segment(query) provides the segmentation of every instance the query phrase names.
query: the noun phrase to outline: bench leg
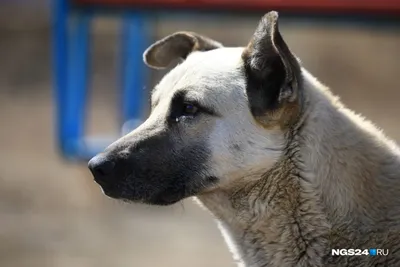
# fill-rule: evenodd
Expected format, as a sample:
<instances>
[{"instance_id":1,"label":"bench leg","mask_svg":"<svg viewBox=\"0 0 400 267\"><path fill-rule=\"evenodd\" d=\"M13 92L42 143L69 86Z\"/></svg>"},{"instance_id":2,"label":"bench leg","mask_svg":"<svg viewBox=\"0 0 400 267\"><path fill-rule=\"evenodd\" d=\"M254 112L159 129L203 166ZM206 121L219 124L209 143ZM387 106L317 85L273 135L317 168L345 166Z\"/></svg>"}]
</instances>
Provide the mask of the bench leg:
<instances>
[{"instance_id":1,"label":"bench leg","mask_svg":"<svg viewBox=\"0 0 400 267\"><path fill-rule=\"evenodd\" d=\"M64 100L67 89L67 67L68 51L67 47L68 33L67 27L68 21L68 6L66 0L53 0L53 23L52 27L53 49L54 82L54 92L56 107L56 119L55 117L56 130L57 146L63 154L66 150L66 146L65 142L66 138L66 132L64 129L63 121L66 104Z\"/></svg>"},{"instance_id":2,"label":"bench leg","mask_svg":"<svg viewBox=\"0 0 400 267\"><path fill-rule=\"evenodd\" d=\"M82 140L84 133L85 107L88 82L88 54L90 18L88 14L77 13L72 16L66 0L54 0L53 37L53 56L55 72L55 96L57 112L56 121L57 141L63 155L69 158L73 158L77 157L82 146Z\"/></svg>"},{"instance_id":3,"label":"bench leg","mask_svg":"<svg viewBox=\"0 0 400 267\"><path fill-rule=\"evenodd\" d=\"M139 12L130 12L125 14L124 13L122 28L122 47L121 51L122 69L122 100L121 98L122 109L121 120L126 123L123 127L123 133L126 133L132 130L142 123L143 115L143 111L144 107L143 103L148 74L148 70L143 62L142 55L149 44L148 30L146 26L146 16Z\"/></svg>"},{"instance_id":4,"label":"bench leg","mask_svg":"<svg viewBox=\"0 0 400 267\"><path fill-rule=\"evenodd\" d=\"M68 42L69 50L68 65L68 76L67 89L64 100L66 103L63 125L63 132L65 132L66 142L65 152L74 156L78 156L85 149L83 137L84 138L86 115L86 107L88 90L90 53L89 49L90 41L90 30L91 18L90 14L82 13L77 13L71 17Z\"/></svg>"}]
</instances>

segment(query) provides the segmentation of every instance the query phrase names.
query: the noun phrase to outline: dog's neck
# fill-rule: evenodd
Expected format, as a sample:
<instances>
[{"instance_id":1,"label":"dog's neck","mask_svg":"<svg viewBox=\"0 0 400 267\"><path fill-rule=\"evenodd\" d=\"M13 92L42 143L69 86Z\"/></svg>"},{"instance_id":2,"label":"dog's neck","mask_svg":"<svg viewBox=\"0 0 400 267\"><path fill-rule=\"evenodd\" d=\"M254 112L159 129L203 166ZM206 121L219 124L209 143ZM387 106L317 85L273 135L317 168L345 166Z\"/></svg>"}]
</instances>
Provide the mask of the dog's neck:
<instances>
[{"instance_id":1,"label":"dog's neck","mask_svg":"<svg viewBox=\"0 0 400 267\"><path fill-rule=\"evenodd\" d=\"M235 184L202 194L198 198L219 220L221 229L230 248L241 264L246 267L271 266L310 266L311 257L315 266L321 266L324 257L328 252L327 242L330 232L330 226L322 208L319 204L320 198L312 188L309 174L303 171L304 166L301 160L299 151L301 145L299 132L303 125L299 123L298 127L291 129L289 140L284 153L279 161L270 169L261 173L258 179L238 179Z\"/></svg>"},{"instance_id":2,"label":"dog's neck","mask_svg":"<svg viewBox=\"0 0 400 267\"><path fill-rule=\"evenodd\" d=\"M199 200L216 216L219 221L227 243L241 265L246 267L271 266L309 266L309 257L313 258L316 267L322 264L323 257L327 252L326 242L329 229L325 216L318 205L317 198L307 185L308 181L299 173L295 162L288 156L281 161L256 181L233 187L214 191L198 196ZM282 265L284 261L288 265Z\"/></svg>"},{"instance_id":3,"label":"dog's neck","mask_svg":"<svg viewBox=\"0 0 400 267\"><path fill-rule=\"evenodd\" d=\"M378 164L383 162L393 168L400 167L396 147L392 144L373 127L347 110L327 91L316 81L306 72L306 103L308 109L305 116L309 116L304 122L301 132L296 133L285 154L280 161L257 180L203 194L197 198L220 220L222 231L228 233L227 240L245 266L278 266L286 266L281 263L286 262L287 266L310 266L320 266L332 243L328 244L338 228L343 234L367 224L369 229L379 221L383 227L390 226L390 220L385 224L380 221L387 206L393 205L379 199L380 192L374 176L381 175ZM400 218L400 213L396 213L393 217ZM386 147L380 150L379 145Z\"/></svg>"}]
</instances>

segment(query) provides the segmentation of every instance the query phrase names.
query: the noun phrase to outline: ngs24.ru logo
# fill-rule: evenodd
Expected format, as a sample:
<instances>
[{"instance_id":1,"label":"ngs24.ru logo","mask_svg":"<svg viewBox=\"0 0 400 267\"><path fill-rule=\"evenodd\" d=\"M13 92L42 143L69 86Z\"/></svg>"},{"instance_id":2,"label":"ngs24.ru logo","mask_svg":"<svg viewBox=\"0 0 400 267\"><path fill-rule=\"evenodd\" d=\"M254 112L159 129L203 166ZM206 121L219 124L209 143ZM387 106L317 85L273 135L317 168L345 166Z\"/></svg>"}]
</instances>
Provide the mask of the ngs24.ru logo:
<instances>
[{"instance_id":1,"label":"ngs24.ru logo","mask_svg":"<svg viewBox=\"0 0 400 267\"><path fill-rule=\"evenodd\" d=\"M386 256L389 254L389 250L387 249L377 249L373 248L375 249L332 249L331 255L336 256L364 256L362 255L369 256Z\"/></svg>"}]
</instances>

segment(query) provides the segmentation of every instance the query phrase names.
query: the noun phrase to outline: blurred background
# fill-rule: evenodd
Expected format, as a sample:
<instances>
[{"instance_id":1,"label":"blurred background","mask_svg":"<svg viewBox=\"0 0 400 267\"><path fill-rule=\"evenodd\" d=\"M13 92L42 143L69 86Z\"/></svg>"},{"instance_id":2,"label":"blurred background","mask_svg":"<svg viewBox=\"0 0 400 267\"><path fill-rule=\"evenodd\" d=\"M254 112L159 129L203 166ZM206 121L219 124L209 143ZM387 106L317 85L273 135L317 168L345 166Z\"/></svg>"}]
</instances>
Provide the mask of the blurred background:
<instances>
[{"instance_id":1,"label":"blurred background","mask_svg":"<svg viewBox=\"0 0 400 267\"><path fill-rule=\"evenodd\" d=\"M235 266L212 217L190 200L164 208L121 204L103 196L86 167L86 159L62 152L58 129L60 122L60 100L57 96L56 64L66 64L54 61L53 10L50 0L2 0L0 4L0 267L60 267L191 266ZM316 19L288 17L283 16L280 28L287 42L309 70L341 97L347 105L368 117L396 140L400 140L400 127L398 121L400 114L400 50L400 31L397 19L382 20L372 17L359 21L355 18L347 20L320 17ZM86 134L93 135L117 136L121 131L119 120L121 91L119 87L120 59L125 57L120 50L121 33L119 16L93 16L91 28L89 95L86 110ZM207 35L230 46L245 46L264 11L258 10L257 14L228 13L224 15L200 16L166 14L156 17L151 8L146 10L148 17L146 27L149 41L159 39L177 30L191 30ZM135 69L127 70L133 74L149 72L143 86L140 102L143 117L148 113L148 91L160 78L164 72L149 71L139 57Z\"/></svg>"}]
</instances>

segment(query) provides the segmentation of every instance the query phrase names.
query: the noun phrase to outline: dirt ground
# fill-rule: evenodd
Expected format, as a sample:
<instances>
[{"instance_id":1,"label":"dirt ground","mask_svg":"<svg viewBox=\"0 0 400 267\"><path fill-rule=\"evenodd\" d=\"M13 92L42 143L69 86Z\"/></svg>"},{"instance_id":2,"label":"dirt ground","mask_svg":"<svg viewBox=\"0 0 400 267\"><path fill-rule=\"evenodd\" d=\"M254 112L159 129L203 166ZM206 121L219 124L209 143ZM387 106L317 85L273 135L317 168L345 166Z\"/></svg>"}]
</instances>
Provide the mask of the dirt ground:
<instances>
[{"instance_id":1,"label":"dirt ground","mask_svg":"<svg viewBox=\"0 0 400 267\"><path fill-rule=\"evenodd\" d=\"M149 266L200 267L235 266L233 261L211 216L189 200L167 208L122 204L105 198L93 182L84 162L68 162L58 154L54 137L54 115L49 14L47 9L23 10L4 7L0 6L0 267L144 267ZM400 31L395 29L390 30L378 27L348 26L334 27L311 22L286 21L281 27L287 41L309 70L340 95L345 103L374 121L396 140L400 140L400 129L398 125L400 88L398 78L400 74ZM118 133L116 119L117 35L117 21L113 19L95 20L94 31L92 97L89 118L89 133ZM177 30L193 30L206 34L230 45L245 45L257 22L258 17L249 18L228 17L218 21L207 18L189 21L181 20L158 20L154 29L154 37L160 37ZM152 85L161 74L153 73Z\"/></svg>"}]
</instances>

